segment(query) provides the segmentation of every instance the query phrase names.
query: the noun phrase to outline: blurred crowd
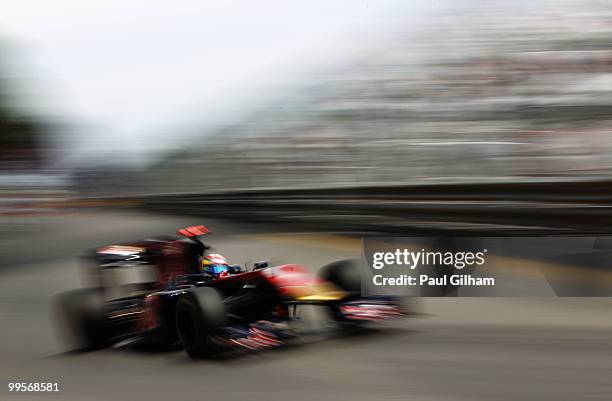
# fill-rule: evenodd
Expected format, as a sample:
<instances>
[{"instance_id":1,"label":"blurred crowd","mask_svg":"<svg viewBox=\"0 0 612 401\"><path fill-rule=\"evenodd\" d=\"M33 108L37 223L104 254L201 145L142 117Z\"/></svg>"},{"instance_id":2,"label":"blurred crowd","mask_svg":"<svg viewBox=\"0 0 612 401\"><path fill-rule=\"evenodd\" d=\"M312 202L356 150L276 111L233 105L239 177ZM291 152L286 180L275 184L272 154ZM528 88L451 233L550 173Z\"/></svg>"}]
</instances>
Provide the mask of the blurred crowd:
<instances>
[{"instance_id":1,"label":"blurred crowd","mask_svg":"<svg viewBox=\"0 0 612 401\"><path fill-rule=\"evenodd\" d=\"M258 110L249 118L202 135L186 149L167 155L145 171L134 172L115 167L111 169L80 168L71 172L71 181L85 191L134 193L189 192L250 188L325 187L364 185L576 179L607 179L612 173L612 5L602 1L520 2L481 4L438 11L415 27L396 26L369 47L362 47L343 68L314 76L308 87L288 91L283 100L270 104L256 105ZM22 141L24 148L3 145L2 153L38 161L30 141ZM14 138L14 129L5 124L0 127L2 138Z\"/></svg>"},{"instance_id":2,"label":"blurred crowd","mask_svg":"<svg viewBox=\"0 0 612 401\"><path fill-rule=\"evenodd\" d=\"M612 173L612 31L612 7L604 2L558 2L547 7L494 5L438 14L417 29L397 30L376 47L355 55L353 63L340 71L325 75L309 88L277 104L270 105L247 121L224 129L193 149L183 152L153 168L147 176L148 190L156 191L155 186L165 187L172 176L171 191L197 191L198 185L216 189L237 188L348 186L357 185L564 179L608 179Z\"/></svg>"}]
</instances>

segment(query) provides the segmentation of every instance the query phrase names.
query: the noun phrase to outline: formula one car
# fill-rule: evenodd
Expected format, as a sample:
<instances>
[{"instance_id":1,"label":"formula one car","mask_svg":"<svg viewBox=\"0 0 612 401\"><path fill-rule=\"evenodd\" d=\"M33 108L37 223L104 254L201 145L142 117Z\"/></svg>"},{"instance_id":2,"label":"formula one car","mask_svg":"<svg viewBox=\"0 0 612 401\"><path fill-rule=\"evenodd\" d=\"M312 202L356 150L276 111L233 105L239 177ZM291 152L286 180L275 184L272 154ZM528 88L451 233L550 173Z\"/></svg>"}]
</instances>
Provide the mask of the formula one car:
<instances>
[{"instance_id":1,"label":"formula one car","mask_svg":"<svg viewBox=\"0 0 612 401\"><path fill-rule=\"evenodd\" d=\"M325 309L338 328L354 327L372 321L401 316L405 314L397 299L384 297L362 298L359 266L347 261L333 263L324 267L315 276L299 265L287 264L271 267L265 262L255 263L251 271L246 271L238 265L228 265L228 275L216 275L201 271L202 259L211 248L200 239L210 231L203 226L195 226L179 230L178 235L149 239L127 244L106 246L98 249L89 257L88 275L95 286L59 294L56 299L56 310L64 324L64 333L81 349L95 349L134 343L159 348L168 348L180 343L191 358L201 357L232 349L257 349L275 347L285 344L298 336L299 332L292 323L298 318L297 308L303 305L318 305Z\"/></svg>"}]
</instances>

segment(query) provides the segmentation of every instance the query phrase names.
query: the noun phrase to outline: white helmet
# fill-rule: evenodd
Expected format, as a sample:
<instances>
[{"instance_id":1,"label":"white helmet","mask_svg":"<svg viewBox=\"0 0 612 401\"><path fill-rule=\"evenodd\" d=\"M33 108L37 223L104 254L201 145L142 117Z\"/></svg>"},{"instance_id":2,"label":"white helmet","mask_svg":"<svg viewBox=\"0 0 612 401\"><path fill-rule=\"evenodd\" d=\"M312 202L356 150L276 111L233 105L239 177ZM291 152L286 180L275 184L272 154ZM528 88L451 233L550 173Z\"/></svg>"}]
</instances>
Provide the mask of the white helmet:
<instances>
[{"instance_id":1,"label":"white helmet","mask_svg":"<svg viewBox=\"0 0 612 401\"><path fill-rule=\"evenodd\" d=\"M223 256L219 254L210 254L205 257L211 264L223 264L227 265L228 264L227 259Z\"/></svg>"}]
</instances>

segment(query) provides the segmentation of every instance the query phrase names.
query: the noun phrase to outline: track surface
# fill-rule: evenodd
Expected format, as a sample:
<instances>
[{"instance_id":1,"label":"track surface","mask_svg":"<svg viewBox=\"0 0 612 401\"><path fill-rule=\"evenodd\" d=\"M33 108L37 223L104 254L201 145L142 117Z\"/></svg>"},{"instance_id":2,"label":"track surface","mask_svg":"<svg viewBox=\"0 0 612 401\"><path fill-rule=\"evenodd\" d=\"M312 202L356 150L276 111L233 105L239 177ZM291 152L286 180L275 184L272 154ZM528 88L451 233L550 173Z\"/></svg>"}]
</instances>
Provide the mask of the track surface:
<instances>
[{"instance_id":1,"label":"track surface","mask_svg":"<svg viewBox=\"0 0 612 401\"><path fill-rule=\"evenodd\" d=\"M273 400L277 399L314 400L612 400L612 303L605 299L515 298L486 298L422 299L418 308L427 316L395 322L384 330L358 336L330 339L285 349L250 354L222 361L190 361L183 352L148 353L119 349L77 354L64 354L53 333L49 312L49 302L54 293L80 286L76 255L85 248L116 240L125 240L172 231L181 226L204 222L216 232L210 240L225 256L237 262L266 259L295 261L316 268L331 261L360 255L358 247L342 238L298 235L270 235L261 230L212 220L200 221L175 217L112 213L100 213L25 219L12 222L12 231L3 233L3 263L0 275L0 379L37 380L62 380L65 390L58 395L12 396L0 393L0 399L122 400L127 399L167 400Z\"/></svg>"}]
</instances>

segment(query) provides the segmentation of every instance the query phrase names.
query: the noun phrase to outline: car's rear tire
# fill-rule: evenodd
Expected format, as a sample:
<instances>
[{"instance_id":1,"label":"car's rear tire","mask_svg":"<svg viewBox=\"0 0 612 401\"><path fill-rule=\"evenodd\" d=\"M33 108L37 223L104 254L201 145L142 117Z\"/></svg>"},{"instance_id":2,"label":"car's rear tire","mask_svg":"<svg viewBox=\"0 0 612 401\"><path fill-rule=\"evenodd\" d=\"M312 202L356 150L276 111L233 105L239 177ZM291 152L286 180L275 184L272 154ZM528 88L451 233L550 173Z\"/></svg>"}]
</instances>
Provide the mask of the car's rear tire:
<instances>
[{"instance_id":1,"label":"car's rear tire","mask_svg":"<svg viewBox=\"0 0 612 401\"><path fill-rule=\"evenodd\" d=\"M209 287L197 287L189 290L177 301L175 312L176 331L179 339L187 353L191 358L199 358L217 353L224 349L223 345L217 340L216 335L225 324L226 320L226 315L222 297L216 289Z\"/></svg>"},{"instance_id":2,"label":"car's rear tire","mask_svg":"<svg viewBox=\"0 0 612 401\"><path fill-rule=\"evenodd\" d=\"M93 350L102 348L108 345L109 333L109 329L105 313L103 293L100 288L84 288L65 292L57 295L54 303L57 320L60 326L59 328L65 342L71 350Z\"/></svg>"}]
</instances>

